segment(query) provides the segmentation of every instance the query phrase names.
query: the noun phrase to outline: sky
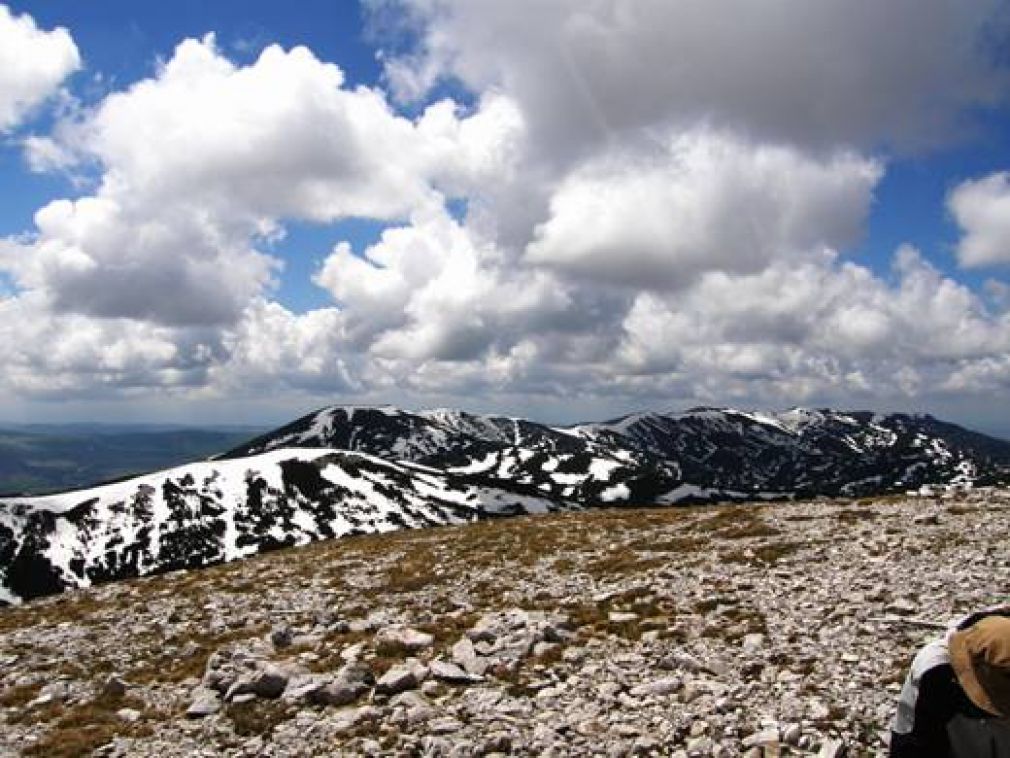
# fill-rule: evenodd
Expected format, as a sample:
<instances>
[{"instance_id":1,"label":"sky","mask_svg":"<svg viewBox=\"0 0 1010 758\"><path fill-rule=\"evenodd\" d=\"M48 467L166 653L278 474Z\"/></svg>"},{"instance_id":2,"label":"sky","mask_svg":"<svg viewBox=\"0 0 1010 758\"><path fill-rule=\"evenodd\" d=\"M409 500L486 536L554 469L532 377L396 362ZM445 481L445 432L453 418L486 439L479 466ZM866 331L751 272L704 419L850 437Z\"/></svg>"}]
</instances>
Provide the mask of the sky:
<instances>
[{"instance_id":1,"label":"sky","mask_svg":"<svg viewBox=\"0 0 1010 758\"><path fill-rule=\"evenodd\" d=\"M82 421L268 424L332 403L391 403L411 408L450 406L564 422L705 405L774 409L802 406L923 412L1010 437L1010 9L1004 0L723 0L425 0L174 2L28 0L0 5L0 422Z\"/></svg>"}]
</instances>

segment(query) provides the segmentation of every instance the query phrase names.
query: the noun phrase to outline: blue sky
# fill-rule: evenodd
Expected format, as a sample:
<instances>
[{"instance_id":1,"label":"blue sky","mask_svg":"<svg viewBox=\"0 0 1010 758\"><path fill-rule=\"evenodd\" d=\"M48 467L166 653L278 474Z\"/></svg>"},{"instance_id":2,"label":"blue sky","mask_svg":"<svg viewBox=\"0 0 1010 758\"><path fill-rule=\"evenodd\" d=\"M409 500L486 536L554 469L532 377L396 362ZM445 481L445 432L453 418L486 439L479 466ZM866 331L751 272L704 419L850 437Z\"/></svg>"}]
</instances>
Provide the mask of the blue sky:
<instances>
[{"instance_id":1,"label":"blue sky","mask_svg":"<svg viewBox=\"0 0 1010 758\"><path fill-rule=\"evenodd\" d=\"M241 3L210 3L188 0L165 4L138 3L127 0L104 0L100 3L82 3L71 0L12 3L12 10L30 13L41 27L64 26L70 30L83 53L89 73L100 74L112 83L127 84L149 75L158 57L167 60L180 40L189 37L201 37L208 32L217 32L221 46L238 61L252 61L266 45L277 43L287 47L305 44L326 60L338 61L352 83L372 83L381 75L381 68L375 58L375 50L364 31L362 11L356 2L329 2L325 0L303 0L290 4L253 0Z\"/></svg>"},{"instance_id":2,"label":"blue sky","mask_svg":"<svg viewBox=\"0 0 1010 758\"><path fill-rule=\"evenodd\" d=\"M180 40L215 32L222 49L236 62L252 62L268 44L279 44L287 48L304 44L325 60L338 62L351 84L373 84L383 75L372 37L364 27L363 12L356 1L298 0L296 14L288 4L263 1L210 3L188 0L165 4L107 0L97 3L82 3L72 0L12 3L11 10L30 13L42 28L62 26L71 30L84 59L84 68L70 78L70 91L87 102L96 102L107 93L152 75L159 61L169 59ZM299 310L322 306L330 298L308 280L336 240L351 239L359 246L374 242L384 225L356 219L333 225L292 225L287 238L272 249L286 261L286 275L281 278L278 299ZM0 155L0 187L4 211L0 221L0 234L16 234L30 227L34 212L52 197L76 194L73 186L62 177L27 173L19 144L8 142ZM23 129L46 128L49 114L40 113L37 122L25 124Z\"/></svg>"},{"instance_id":3,"label":"blue sky","mask_svg":"<svg viewBox=\"0 0 1010 758\"><path fill-rule=\"evenodd\" d=\"M981 119L977 133L945 147L928 150L923 153L899 154L891 158L887 172L877 187L864 241L855 252L871 261L878 271L887 265L890 252L906 241L916 245L939 267L949 274L978 287L989 276L1007 277L1007 265L986 271L959 270L954 249L960 236L957 225L946 210L946 197L960 183L975 177L1005 170L1010 154L1010 114L1004 111Z\"/></svg>"},{"instance_id":4,"label":"blue sky","mask_svg":"<svg viewBox=\"0 0 1010 758\"><path fill-rule=\"evenodd\" d=\"M0 337L7 340L0 420L129 418L154 421L269 422L330 401L441 404L567 420L609 416L644 407L826 405L926 411L1010 434L1010 288L1010 106L1010 74L1004 54L1009 14L998 0L895 2L871 8L830 0L778 0L777 15L736 0L735 22L686 2L608 0L589 8L571 0L547 0L534 11L491 0L395 0L153 4L50 0L3 5L0 43L19 55L0 81Z\"/></svg>"}]
</instances>

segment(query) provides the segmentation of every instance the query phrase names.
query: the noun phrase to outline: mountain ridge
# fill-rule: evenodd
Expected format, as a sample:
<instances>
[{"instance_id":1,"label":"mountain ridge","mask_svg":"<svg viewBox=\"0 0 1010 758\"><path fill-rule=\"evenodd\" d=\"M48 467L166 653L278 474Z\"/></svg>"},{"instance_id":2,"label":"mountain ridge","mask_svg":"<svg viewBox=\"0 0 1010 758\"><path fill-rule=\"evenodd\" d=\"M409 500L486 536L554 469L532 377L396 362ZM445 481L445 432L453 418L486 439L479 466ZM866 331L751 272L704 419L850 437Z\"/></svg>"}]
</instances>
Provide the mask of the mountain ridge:
<instances>
[{"instance_id":1,"label":"mountain ridge","mask_svg":"<svg viewBox=\"0 0 1010 758\"><path fill-rule=\"evenodd\" d=\"M554 427L519 418L480 415L452 409L412 412L390 407L336 405L320 409L211 459L92 488L42 497L0 498L0 602L8 603L113 579L214 564L281 547L348 535L449 524L521 514L625 505L679 505L710 502L871 496L944 487L970 487L1010 481L1010 444L927 416L795 409L775 413L706 408L674 413L638 413L603 422Z\"/></svg>"}]
</instances>

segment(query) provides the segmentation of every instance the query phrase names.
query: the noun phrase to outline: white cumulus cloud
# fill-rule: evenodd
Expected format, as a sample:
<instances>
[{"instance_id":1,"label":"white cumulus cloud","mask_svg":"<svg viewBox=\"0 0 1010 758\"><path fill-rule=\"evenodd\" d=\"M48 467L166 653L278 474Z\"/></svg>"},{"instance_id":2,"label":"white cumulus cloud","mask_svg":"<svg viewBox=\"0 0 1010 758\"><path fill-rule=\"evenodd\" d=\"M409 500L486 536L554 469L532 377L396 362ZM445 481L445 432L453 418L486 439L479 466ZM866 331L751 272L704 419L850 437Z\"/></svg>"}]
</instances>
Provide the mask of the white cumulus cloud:
<instances>
[{"instance_id":1,"label":"white cumulus cloud","mask_svg":"<svg viewBox=\"0 0 1010 758\"><path fill-rule=\"evenodd\" d=\"M875 183L883 173L880 164L848 153L819 162L791 148L754 145L730 136L697 130L674 136L665 150L643 154L608 153L566 176L550 199L550 218L536 229L536 238L527 249L528 260L603 281L649 288L679 286L707 270L746 272L760 270L774 259L823 247L844 248L859 239Z\"/></svg>"},{"instance_id":2,"label":"white cumulus cloud","mask_svg":"<svg viewBox=\"0 0 1010 758\"><path fill-rule=\"evenodd\" d=\"M64 80L81 66L79 51L67 29L59 28L48 31L38 28L33 18L27 14L15 15L6 5L0 4L0 133L17 126L29 112L57 91Z\"/></svg>"},{"instance_id":3,"label":"white cumulus cloud","mask_svg":"<svg viewBox=\"0 0 1010 758\"><path fill-rule=\"evenodd\" d=\"M975 180L966 181L953 190L948 199L949 208L964 234L957 247L958 259L963 266L972 267L1010 263L1010 173L1000 172Z\"/></svg>"},{"instance_id":4,"label":"white cumulus cloud","mask_svg":"<svg viewBox=\"0 0 1010 758\"><path fill-rule=\"evenodd\" d=\"M724 0L715 4L688 0L542 0L536 3L489 0L371 0L375 13L396 13L414 23L422 38L411 54L390 57L386 72L401 97L418 96L442 76L455 76L477 91L499 86L516 96L546 154L578 151L588 143L619 139L659 124L692 125L700 121L744 131L760 138L808 145L857 144L917 144L953 136L967 108L991 106L1005 99L1006 71L998 66L998 46L1007 27L1006 7L1000 0L892 0L876 3L841 0Z\"/></svg>"},{"instance_id":5,"label":"white cumulus cloud","mask_svg":"<svg viewBox=\"0 0 1010 758\"><path fill-rule=\"evenodd\" d=\"M337 246L315 278L318 283L330 291L343 310L345 328L352 342L380 357L456 361L478 358L493 345L514 342L518 334L535 327L538 321L564 311L569 304L565 291L552 277L543 273L514 268L493 243L482 239L438 208L417 213L411 225L386 230L377 243L357 256L345 242Z\"/></svg>"},{"instance_id":6,"label":"white cumulus cloud","mask_svg":"<svg viewBox=\"0 0 1010 758\"><path fill-rule=\"evenodd\" d=\"M891 286L861 265L840 262L829 252L802 263L776 262L759 273L734 275L723 272L708 273L689 291L672 296L650 293L640 294L623 322L624 339L619 357L634 371L647 375L675 372L688 377L696 390L718 397L719 387L736 394L756 393L765 397L797 392L798 399L825 393L836 395L917 391L921 386L938 387L973 364L984 365L1010 348L1010 318L991 314L977 294L939 273L912 248L904 247L893 257L897 283Z\"/></svg>"},{"instance_id":7,"label":"white cumulus cloud","mask_svg":"<svg viewBox=\"0 0 1010 758\"><path fill-rule=\"evenodd\" d=\"M98 319L87 316L54 314L38 293L28 293L0 300L0 355L4 368L0 381L6 392L19 396L64 399L78 395L86 397L128 397L132 394L192 389L207 383L207 367L215 357L215 335L195 330L177 330L130 319Z\"/></svg>"},{"instance_id":8,"label":"white cumulus cloud","mask_svg":"<svg viewBox=\"0 0 1010 758\"><path fill-rule=\"evenodd\" d=\"M234 323L253 299L268 290L279 262L263 252L264 242L281 233L287 219L328 222L355 216L392 220L407 218L414 208L442 203L441 181L448 192L461 192L489 179L509 157L507 134L523 127L504 101L493 99L464 119L449 102L436 103L413 122L393 112L380 90L364 87L346 88L341 70L301 47L287 51L271 45L250 66L235 66L216 49L213 37L184 41L154 76L110 95L78 122L63 124L53 140L28 144L37 165L64 166L71 157L97 162L103 173L95 195L53 202L36 213L36 232L7 263L22 287L43 292L57 312L133 318L171 325Z\"/></svg>"}]
</instances>

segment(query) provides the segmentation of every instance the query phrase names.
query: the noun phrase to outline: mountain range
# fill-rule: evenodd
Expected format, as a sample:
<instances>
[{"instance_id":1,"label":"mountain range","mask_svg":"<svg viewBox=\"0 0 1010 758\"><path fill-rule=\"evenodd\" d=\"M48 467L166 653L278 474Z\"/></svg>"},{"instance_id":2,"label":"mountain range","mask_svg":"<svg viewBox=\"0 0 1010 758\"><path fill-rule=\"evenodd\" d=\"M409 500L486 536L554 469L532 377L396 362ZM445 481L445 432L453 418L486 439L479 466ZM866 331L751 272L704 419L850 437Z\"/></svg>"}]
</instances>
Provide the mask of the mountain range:
<instances>
[{"instance_id":1,"label":"mountain range","mask_svg":"<svg viewBox=\"0 0 1010 758\"><path fill-rule=\"evenodd\" d=\"M770 413L701 407L680 413L640 413L605 422L556 427L525 420L445 409L411 412L389 407L326 407L212 458L126 480L55 495L0 498L0 603L12 603L102 581L216 564L272 549L341 536L454 523L519 514L625 505L683 505L706 502L873 496L939 487L973 487L1010 481L1010 444L927 416L801 409Z\"/></svg>"}]
</instances>

